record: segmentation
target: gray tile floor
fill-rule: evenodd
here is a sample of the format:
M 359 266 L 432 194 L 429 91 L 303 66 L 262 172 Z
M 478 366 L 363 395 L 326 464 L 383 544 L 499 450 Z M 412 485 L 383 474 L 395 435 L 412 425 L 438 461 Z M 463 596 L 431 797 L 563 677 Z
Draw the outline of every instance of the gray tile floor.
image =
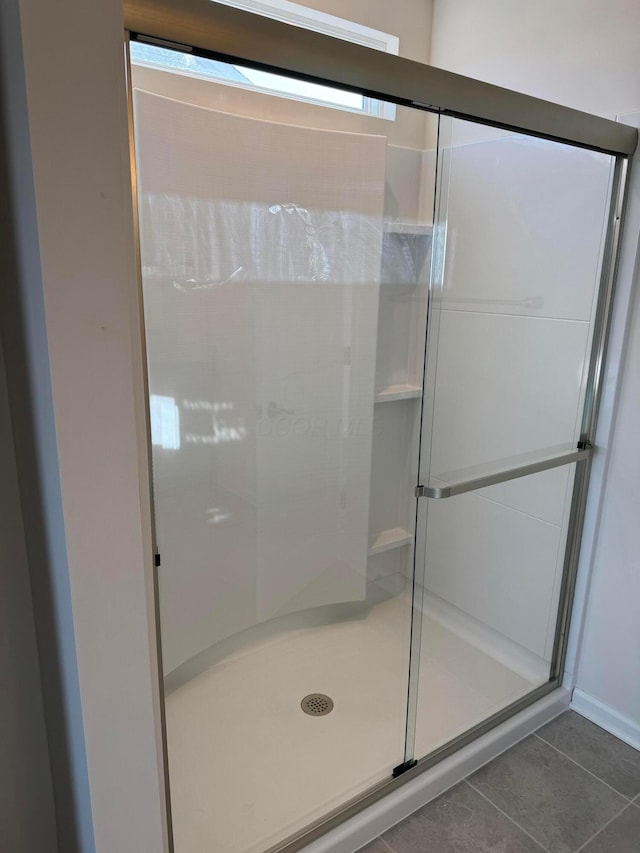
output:
M 640 853 L 640 753 L 574 712 L 568 711 L 397 825 L 363 849 L 363 853 L 523 853 Z

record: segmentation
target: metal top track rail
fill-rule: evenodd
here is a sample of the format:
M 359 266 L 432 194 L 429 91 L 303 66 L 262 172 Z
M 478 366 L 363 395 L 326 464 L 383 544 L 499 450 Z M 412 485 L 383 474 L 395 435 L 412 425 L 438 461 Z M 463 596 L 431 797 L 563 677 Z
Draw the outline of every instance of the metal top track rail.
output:
M 200 55 L 229 59 L 250 66 L 277 71 L 303 79 L 355 90 L 366 95 L 584 147 L 617 155 L 630 156 L 636 148 L 638 136 L 636 129 L 619 123 L 410 60 L 273 20 L 207 0 L 124 0 L 125 28 L 134 36 L 142 35 L 183 46 Z

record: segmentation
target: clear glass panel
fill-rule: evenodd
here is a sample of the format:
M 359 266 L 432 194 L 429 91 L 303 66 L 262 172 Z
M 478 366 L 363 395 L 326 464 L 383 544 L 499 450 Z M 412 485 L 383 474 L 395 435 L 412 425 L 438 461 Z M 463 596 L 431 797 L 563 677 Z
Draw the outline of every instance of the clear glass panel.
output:
M 476 475 L 526 460 L 574 448 L 579 436 L 613 164 L 613 157 L 558 143 L 500 131 L 456 119 L 441 120 L 440 185 L 436 231 L 437 256 L 432 289 L 424 447 L 421 462 L 421 481 L 460 478 L 468 468 Z
M 439 488 L 576 450 L 581 427 L 613 167 L 611 156 L 443 117 L 440 127 L 439 175 L 419 482 Z M 420 662 L 412 676 L 417 756 L 426 754 L 549 679 L 572 493 L 573 466 L 564 466 L 454 497 L 421 501 L 419 525 L 424 538 L 417 563 L 424 559 L 424 578 L 417 578 L 417 605 L 424 616 Z
M 227 86 L 224 82 L 146 65 L 132 68 L 144 306 L 149 376 L 157 539 L 163 562 L 159 570 L 160 617 L 166 692 L 167 739 L 176 852 L 263 850 L 389 776 L 404 758 L 418 454 L 435 163 L 433 116 L 398 106 L 394 122 Z M 315 717 L 302 712 L 301 699 L 314 692 L 328 695 L 335 704 L 330 714 Z
M 445 499 L 421 500 L 419 524 L 426 526 L 426 568 L 423 582 L 419 583 L 422 619 L 418 677 L 415 755 L 421 758 L 459 736 L 549 680 L 568 523 L 568 509 L 574 477 L 574 464 Z M 540 514 L 520 510 L 524 497 L 545 493 L 549 499 Z

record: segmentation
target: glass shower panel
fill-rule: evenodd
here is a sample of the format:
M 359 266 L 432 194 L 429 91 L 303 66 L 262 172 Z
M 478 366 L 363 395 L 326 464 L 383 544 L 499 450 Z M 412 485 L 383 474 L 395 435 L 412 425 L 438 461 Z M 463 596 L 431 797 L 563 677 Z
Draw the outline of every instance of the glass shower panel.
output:
M 420 598 L 422 619 L 415 745 L 415 757 L 424 757 L 549 681 L 554 638 L 575 465 L 569 465 L 441 500 L 424 500 L 419 523 L 426 525 L 425 573 Z M 533 506 L 536 495 L 547 494 L 547 502 Z M 522 508 L 528 498 L 530 507 Z
M 507 481 L 513 469 L 575 451 L 580 437 L 614 159 L 607 155 L 458 120 L 441 119 L 439 173 L 419 483 L 426 486 L 418 523 L 425 536 L 418 562 L 424 561 L 424 576 L 417 577 L 417 606 L 424 617 L 420 662 L 413 685 L 417 757 L 430 752 L 550 679 L 575 465 L 569 464 Z M 468 482 L 487 475 L 501 475 L 505 482 L 455 495 Z M 441 682 L 460 698 L 454 709 L 441 702 Z
M 236 87 L 238 68 L 216 61 L 211 75 L 175 66 L 156 48 L 132 46 L 133 98 L 157 544 L 162 558 L 158 578 L 171 801 L 176 852 L 266 850 L 386 778 L 404 759 L 418 456 L 435 165 L 435 119 L 424 112 L 397 106 L 393 121 Z
M 579 436 L 614 158 L 568 145 L 493 129 L 456 119 L 441 120 L 440 185 L 436 230 L 436 251 L 429 339 L 426 428 L 421 464 L 421 483 L 430 478 L 450 483 L 574 449 Z

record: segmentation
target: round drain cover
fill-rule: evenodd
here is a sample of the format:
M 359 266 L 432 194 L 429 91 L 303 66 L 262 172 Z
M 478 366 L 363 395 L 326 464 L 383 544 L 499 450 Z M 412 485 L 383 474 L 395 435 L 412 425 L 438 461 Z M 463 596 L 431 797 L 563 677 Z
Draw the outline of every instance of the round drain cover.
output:
M 334 702 L 329 696 L 319 693 L 313 693 L 304 697 L 301 702 L 301 707 L 304 712 L 313 716 L 323 716 L 328 714 L 334 709 Z

